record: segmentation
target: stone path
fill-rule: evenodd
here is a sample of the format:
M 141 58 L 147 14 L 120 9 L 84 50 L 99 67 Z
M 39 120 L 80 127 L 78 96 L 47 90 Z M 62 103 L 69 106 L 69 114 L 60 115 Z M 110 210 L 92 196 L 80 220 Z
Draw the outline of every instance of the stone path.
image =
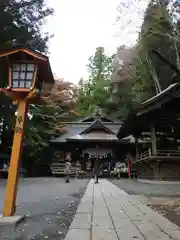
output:
M 165 218 L 154 211 L 143 203 L 140 198 L 129 195 L 128 194 L 105 179 L 101 179 L 99 184 L 94 184 L 94 180 L 91 180 L 83 197 L 80 204 L 75 217 L 64 240 L 136 240 L 134 239 L 143 240 L 176 240 L 180 239 L 180 228 Z

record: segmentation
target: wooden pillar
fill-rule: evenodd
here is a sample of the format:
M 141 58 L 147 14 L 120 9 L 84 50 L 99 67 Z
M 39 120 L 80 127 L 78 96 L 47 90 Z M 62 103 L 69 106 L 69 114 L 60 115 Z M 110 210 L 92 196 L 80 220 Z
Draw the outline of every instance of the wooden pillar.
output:
M 151 134 L 152 148 L 152 155 L 156 155 L 157 151 L 156 140 L 156 135 L 155 128 L 152 124 L 150 130 Z
M 139 157 L 139 151 L 138 138 L 136 136 L 135 140 L 136 154 L 136 159 L 140 158 Z

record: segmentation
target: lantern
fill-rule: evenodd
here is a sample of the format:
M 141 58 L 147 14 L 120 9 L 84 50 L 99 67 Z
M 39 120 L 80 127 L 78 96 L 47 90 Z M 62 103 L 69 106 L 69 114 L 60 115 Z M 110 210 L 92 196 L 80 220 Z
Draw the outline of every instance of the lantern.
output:
M 37 73 L 37 66 L 35 63 L 31 62 L 16 62 L 18 63 L 13 63 L 11 68 L 10 69 L 10 81 L 9 86 L 14 90 L 18 90 L 22 89 L 26 91 L 28 91 L 34 88 L 34 85 L 36 81 Z
M 48 57 L 36 51 L 27 48 L 19 47 L 14 48 L 10 49 L 0 52 L 0 74 L 6 81 L 4 85 L 7 87 L 2 86 L 0 89 L 1 92 L 3 92 L 13 100 L 17 105 L 17 115 L 15 128 L 14 133 L 14 137 L 10 162 L 8 179 L 6 189 L 3 212 L 3 217 L 9 217 L 14 215 L 16 209 L 16 205 L 17 187 L 20 169 L 20 163 L 23 145 L 23 140 L 25 121 L 27 116 L 28 110 L 28 104 L 37 103 L 40 99 L 40 95 L 43 83 L 46 83 L 52 85 L 54 84 L 54 79 Z M 19 222 L 22 217 L 13 219 L 15 222 Z
M 0 90 L 3 91 L 15 101 L 16 100 L 24 98 L 30 103 L 37 103 L 40 99 L 40 93 L 45 90 L 50 91 L 50 90 L 54 83 L 54 79 L 48 57 L 36 51 L 27 48 L 20 47 L 9 49 L 3 52 L 0 52 L 0 57 L 1 61 L 0 70 L 1 74 L 4 78 L 9 80 L 8 81 L 5 88 L 1 88 Z M 44 89 L 45 86 L 48 87 L 48 89 Z

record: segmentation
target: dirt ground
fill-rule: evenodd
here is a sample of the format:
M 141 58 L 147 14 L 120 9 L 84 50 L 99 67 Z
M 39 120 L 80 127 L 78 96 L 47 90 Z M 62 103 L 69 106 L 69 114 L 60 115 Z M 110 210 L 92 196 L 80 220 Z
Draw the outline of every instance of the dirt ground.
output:
M 155 184 L 143 183 L 133 180 L 126 179 L 122 179 L 120 180 L 111 180 L 114 184 L 122 189 L 128 193 L 135 196 L 140 196 L 144 203 L 146 204 L 154 210 L 168 219 L 177 225 L 180 226 L 180 188 L 179 184 Z
M 146 202 L 147 205 L 152 208 L 152 209 L 168 219 L 177 225 L 180 226 L 180 197 L 167 198 L 155 198 L 151 197 L 149 198 L 150 202 Z

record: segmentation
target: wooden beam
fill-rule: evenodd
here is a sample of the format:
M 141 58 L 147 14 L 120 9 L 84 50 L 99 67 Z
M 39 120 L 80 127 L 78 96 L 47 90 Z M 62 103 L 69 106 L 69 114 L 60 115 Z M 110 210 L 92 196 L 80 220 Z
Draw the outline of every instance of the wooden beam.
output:
M 136 151 L 136 159 L 140 158 L 139 157 L 139 150 L 138 139 L 139 138 L 135 137 L 135 141 Z

